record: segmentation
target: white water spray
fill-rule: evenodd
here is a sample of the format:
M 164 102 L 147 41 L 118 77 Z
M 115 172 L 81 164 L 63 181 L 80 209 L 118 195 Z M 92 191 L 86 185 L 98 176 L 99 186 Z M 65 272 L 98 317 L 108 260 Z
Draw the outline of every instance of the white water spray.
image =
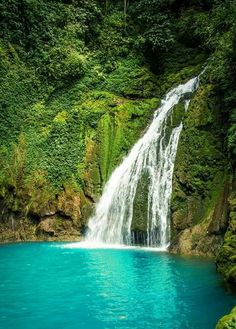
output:
M 189 96 L 199 87 L 199 77 L 195 77 L 187 82 L 171 90 L 162 101 L 160 107 L 155 111 L 153 120 L 143 137 L 134 145 L 130 152 L 120 165 L 115 169 L 105 186 L 100 200 L 96 206 L 95 215 L 89 221 L 89 228 L 86 237 L 86 242 L 113 244 L 123 244 L 130 245 L 134 243 L 132 236 L 131 228 L 133 217 L 134 202 L 138 184 L 144 173 L 148 174 L 149 179 L 148 190 L 148 207 L 147 218 L 142 219 L 147 222 L 147 230 L 143 244 L 149 247 L 167 248 L 170 239 L 169 209 L 172 190 L 172 178 L 179 137 L 182 129 L 182 123 L 178 126 L 173 128 L 171 132 L 168 128 L 168 119 L 170 119 L 175 105 L 182 101 L 184 101 L 186 111 L 190 101 Z

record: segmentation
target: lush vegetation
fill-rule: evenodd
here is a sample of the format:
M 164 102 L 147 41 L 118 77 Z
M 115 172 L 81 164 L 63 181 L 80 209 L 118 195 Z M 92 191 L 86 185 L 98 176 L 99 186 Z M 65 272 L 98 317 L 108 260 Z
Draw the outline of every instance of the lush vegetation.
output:
M 235 189 L 236 127 L 236 2 L 232 0 L 84 0 L 0 0 L 0 209 L 2 216 L 0 222 L 0 237 L 2 241 L 42 238 L 76 238 L 91 210 L 91 205 L 99 196 L 103 186 L 114 168 L 138 138 L 148 123 L 162 95 L 174 85 L 199 73 L 206 67 L 202 79 L 202 84 L 185 119 L 185 126 L 177 157 L 172 209 L 173 213 L 173 239 L 182 239 L 182 246 L 178 251 L 216 254 L 218 249 L 213 250 L 215 245 L 220 243 L 228 225 L 223 246 L 217 259 L 218 268 L 230 282 L 236 283 L 235 256 L 236 244 Z M 235 312 L 222 319 L 216 328 L 228 328 L 234 325 Z M 227 200 L 230 190 L 230 215 L 228 219 Z M 141 205 L 141 215 L 137 215 L 138 221 L 142 216 L 143 200 L 137 200 Z
M 1 148 L 1 177 L 2 195 L 12 209 L 19 210 L 32 208 L 35 193 L 41 188 L 41 205 L 53 201 L 55 197 L 69 181 L 78 190 L 84 189 L 86 182 L 85 176 L 89 176 L 86 160 L 92 144 L 100 144 L 103 152 L 100 156 L 110 161 L 109 168 L 103 168 L 104 161 L 91 171 L 98 191 L 88 192 L 92 196 L 98 194 L 111 169 L 129 148 L 145 126 L 153 108 L 157 105 L 158 101 L 151 101 L 151 98 L 158 97 L 176 80 L 184 77 L 174 75 L 179 69 L 166 62 L 165 65 L 174 76 L 165 80 L 165 88 L 155 74 L 154 63 L 157 57 L 166 57 L 166 52 L 174 43 L 172 32 L 163 31 L 155 41 L 151 37 L 151 23 L 158 13 L 147 11 L 147 17 L 143 17 L 143 9 L 150 6 L 145 1 L 138 4 L 128 4 L 124 14 L 122 3 L 101 3 L 94 1 L 49 1 L 29 0 L 19 1 L 0 1 L 1 49 L 1 121 L 0 126 Z M 109 142 L 103 142 L 101 136 L 97 136 L 100 125 L 119 137 L 119 148 L 113 152 L 114 160 L 108 159 Z M 193 55 L 189 49 L 189 62 L 191 66 L 184 76 L 192 75 L 192 66 L 202 62 L 202 53 L 197 54 L 197 60 L 192 64 Z M 166 6 L 161 6 L 158 10 L 162 11 L 167 23 Z M 157 71 L 162 73 L 164 69 L 164 61 L 159 60 L 161 64 Z M 131 127 L 125 128 L 127 119 L 132 117 Z M 147 110 L 147 103 L 149 113 L 144 120 L 139 119 Z M 161 21 L 154 23 L 156 31 L 160 29 Z M 168 39 L 166 46 L 162 46 L 163 37 Z M 180 59 L 179 70 L 186 64 Z M 123 112 L 124 120 L 118 112 Z M 134 118 L 139 118 L 136 125 Z M 144 23 L 145 30 L 140 29 Z M 150 16 L 151 22 L 146 20 Z M 100 133 L 105 136 L 105 131 Z
M 236 39 L 236 4 L 234 0 L 137 0 L 113 0 L 0 0 L 0 202 L 5 218 L 9 212 L 25 217 L 27 213 L 37 226 L 39 218 L 57 215 L 59 219 L 49 234 L 53 233 L 63 218 L 72 218 L 81 228 L 81 220 L 88 215 L 91 203 L 100 195 L 101 189 L 113 169 L 137 139 L 147 124 L 162 95 L 172 86 L 206 69 L 202 77 L 203 85 L 195 105 L 186 120 L 186 133 L 180 146 L 179 158 L 187 159 L 182 167 L 177 164 L 177 172 L 185 178 L 185 198 L 190 192 L 199 203 L 199 198 L 204 200 L 204 210 L 207 215 L 216 199 L 217 182 L 223 179 L 219 172 L 235 173 L 236 139 L 236 50 L 234 46 Z M 235 249 L 235 229 L 231 218 L 231 225 L 228 230 L 225 248 L 231 265 L 227 270 L 228 274 L 235 261 L 231 256 Z M 175 194 L 174 206 L 184 202 Z M 192 226 L 202 219 L 196 213 L 197 219 L 193 218 Z M 221 261 L 220 267 L 223 273 L 226 266 Z M 194 163 L 195 156 L 199 159 L 199 164 Z M 225 257 L 222 250 L 221 259 Z

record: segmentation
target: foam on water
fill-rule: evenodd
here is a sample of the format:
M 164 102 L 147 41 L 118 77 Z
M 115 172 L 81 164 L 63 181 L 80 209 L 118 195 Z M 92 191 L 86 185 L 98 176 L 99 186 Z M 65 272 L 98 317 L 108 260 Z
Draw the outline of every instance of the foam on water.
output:
M 167 248 L 148 247 L 138 246 L 134 246 L 115 244 L 110 244 L 99 242 L 92 242 L 85 241 L 81 242 L 79 242 L 67 243 L 50 245 L 53 247 L 67 249 L 118 249 L 139 250 L 146 251 L 165 252 Z

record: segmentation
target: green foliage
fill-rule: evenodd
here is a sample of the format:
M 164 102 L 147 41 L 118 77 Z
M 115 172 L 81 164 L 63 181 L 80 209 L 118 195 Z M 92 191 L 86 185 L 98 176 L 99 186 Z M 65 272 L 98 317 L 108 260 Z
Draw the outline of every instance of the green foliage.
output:
M 25 137 L 22 133 L 19 137 L 19 139 L 18 144 L 14 144 L 13 146 L 13 150 L 12 155 L 10 159 L 10 163 L 5 167 L 6 166 L 2 167 L 6 170 L 5 175 L 7 179 L 7 183 L 16 190 L 20 190 L 24 180 L 26 167 L 27 146 Z
M 72 28 L 76 31 L 77 35 L 85 38 L 89 36 L 93 27 L 93 20 L 99 16 L 99 9 L 95 1 L 91 0 L 83 1 L 78 0 L 66 2 L 62 0 L 58 1 L 42 0 L 2 0 L 0 4 L 0 25 L 1 35 L 4 39 L 4 40 L 23 47 L 28 50 L 33 50 L 45 48 L 49 45 L 52 45 L 65 28 Z
M 69 45 L 64 47 L 60 44 L 59 46 L 52 47 L 49 52 L 46 52 L 43 60 L 41 72 L 43 74 L 45 71 L 45 76 L 54 81 L 58 81 L 64 84 L 69 82 L 72 79 L 79 78 L 83 76 L 85 69 L 86 61 L 86 57 L 83 53 L 83 51 L 76 49 L 73 45 L 73 47 Z
M 177 37 L 178 41 L 188 46 L 194 49 L 196 44 L 200 45 L 204 44 L 208 29 L 210 16 L 210 12 L 202 10 L 201 8 L 197 10 L 193 6 L 182 12 L 181 19 L 176 20 L 177 30 Z
M 158 49 L 159 51 L 168 50 L 174 41 L 174 36 L 173 27 L 170 20 L 169 9 L 169 5 L 174 1 L 165 1 L 145 0 L 141 0 L 143 1 L 136 2 L 133 9 L 137 19 L 138 19 L 140 25 L 140 29 L 142 29 L 142 38 L 144 38 L 144 42 L 151 46 L 154 50 Z
M 236 51 L 234 46 L 236 39 L 236 28 L 235 24 L 236 10 L 236 5 L 235 1 L 229 0 L 224 1 L 216 1 L 210 17 L 210 23 L 208 27 L 198 32 L 203 36 L 206 47 L 212 52 L 207 69 L 208 76 L 217 86 L 219 95 L 221 93 L 221 103 L 225 113 L 225 116 L 229 119 L 228 142 L 228 147 L 233 159 L 235 154 L 235 130 L 236 118 L 235 114 L 236 102 L 236 95 L 235 91 L 236 79 Z
M 98 36 L 95 43 L 97 52 L 97 56 L 99 56 L 100 60 L 104 67 L 105 71 L 109 72 L 116 68 L 116 63 L 119 58 L 124 58 L 130 55 L 133 46 L 134 40 L 130 36 L 126 34 L 125 29 L 125 24 L 124 20 L 123 13 L 116 10 L 109 15 L 105 16 L 101 24 L 97 29 Z
M 150 97 L 154 96 L 157 92 L 157 80 L 155 76 L 150 71 L 147 66 L 140 66 L 139 62 L 134 58 L 129 58 L 129 59 L 121 61 L 117 63 L 117 68 L 109 75 L 104 84 L 105 88 L 112 92 L 116 92 L 121 95 L 128 97 L 137 98 L 143 98 Z
M 200 73 L 207 59 L 207 70 L 203 78 L 207 83 L 197 94 L 185 118 L 185 128 L 179 150 L 176 169 L 180 187 L 175 193 L 175 204 L 180 210 L 182 219 L 190 207 L 194 223 L 198 222 L 212 210 L 225 179 L 224 171 L 227 165 L 223 140 L 227 140 L 229 153 L 233 159 L 236 152 L 236 85 L 235 72 L 236 54 L 234 45 L 236 38 L 235 20 L 236 14 L 235 1 L 195 0 L 149 0 L 127 1 L 63 0 L 1 0 L 0 5 L 0 155 L 0 196 L 6 206 L 13 211 L 36 214 L 40 217 L 57 209 L 72 218 L 81 217 L 64 209 L 66 204 L 80 212 L 87 201 L 81 197 L 81 205 L 76 196 L 85 194 L 90 201 L 100 195 L 102 187 L 115 167 L 127 153 L 146 127 L 161 96 L 172 87 Z M 184 111 L 182 104 L 175 109 L 171 125 L 179 124 Z M 231 238 L 227 238 L 227 253 L 231 244 Z
M 203 46 L 205 40 L 202 35 L 202 31 L 207 28 L 209 12 L 213 1 L 199 1 L 153 0 L 140 0 L 130 4 L 129 13 L 130 22 L 135 22 L 136 27 L 135 32 L 138 36 L 135 40 L 136 47 L 144 52 L 145 56 L 149 59 L 155 72 L 162 73 L 166 70 L 169 62 L 176 64 L 176 72 L 178 69 L 178 63 L 181 59 L 185 60 L 185 68 L 188 60 L 186 57 L 191 53 L 191 61 L 189 65 L 193 64 L 195 56 L 206 51 Z M 134 33 L 131 29 L 129 33 Z M 183 52 L 181 57 L 180 51 Z

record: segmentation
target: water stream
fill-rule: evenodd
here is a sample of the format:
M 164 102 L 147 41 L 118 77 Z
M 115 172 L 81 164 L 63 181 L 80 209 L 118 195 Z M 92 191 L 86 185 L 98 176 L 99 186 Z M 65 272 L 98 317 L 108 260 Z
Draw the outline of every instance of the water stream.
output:
M 95 214 L 89 221 L 89 229 L 86 237 L 86 241 L 94 243 L 121 244 L 132 245 L 136 242 L 131 228 L 132 224 L 134 208 L 134 202 L 138 184 L 145 173 L 148 175 L 148 208 L 146 217 L 147 227 L 142 244 L 151 247 L 156 247 L 164 249 L 168 247 L 170 236 L 169 209 L 172 190 L 172 179 L 176 154 L 179 138 L 182 128 L 182 122 L 176 126 L 172 126 L 170 131 L 170 122 L 175 106 L 184 101 L 185 111 L 187 111 L 192 93 L 199 87 L 199 75 L 185 83 L 178 86 L 170 91 L 161 102 L 160 107 L 155 111 L 152 122 L 145 133 L 133 147 L 127 156 L 119 166 L 114 171 L 105 186 L 100 200 L 96 206 Z

